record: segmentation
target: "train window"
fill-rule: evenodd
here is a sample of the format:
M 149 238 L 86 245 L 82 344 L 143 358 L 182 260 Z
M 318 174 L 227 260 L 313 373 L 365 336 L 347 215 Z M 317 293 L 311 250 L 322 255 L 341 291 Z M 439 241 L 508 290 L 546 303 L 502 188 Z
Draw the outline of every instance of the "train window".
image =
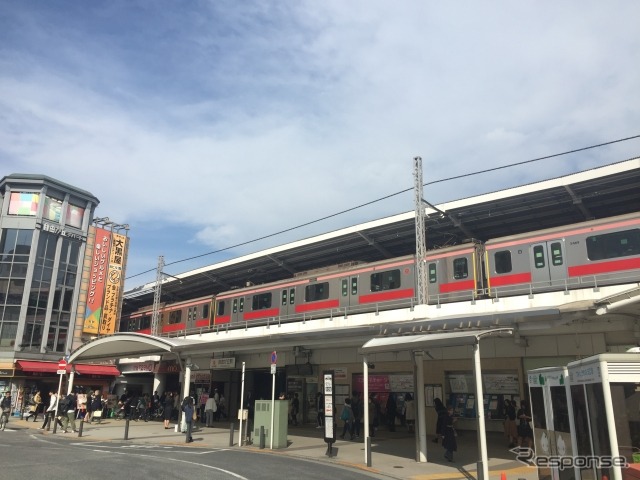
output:
M 512 268 L 511 251 L 507 250 L 505 251 L 499 251 L 494 254 L 495 270 L 496 274 L 502 274 L 511 272 Z
M 218 304 L 217 311 L 217 315 L 223 315 L 225 314 L 225 310 L 226 302 L 224 301 L 218 301 L 217 306 Z
M 287 291 L 285 288 L 281 293 L 281 304 L 282 306 L 286 306 L 287 304 Z
M 239 300 L 239 311 L 242 312 L 244 311 L 244 297 L 241 297 Z
M 295 288 L 291 288 L 289 294 L 289 302 L 292 306 L 295 302 Z
M 357 277 L 353 277 L 351 280 L 351 294 L 353 295 L 357 295 L 358 291 L 358 279 Z
M 238 302 L 237 299 L 234 299 L 233 302 L 233 312 L 234 314 L 237 313 L 238 309 L 238 304 L 237 306 Z
M 544 251 L 544 247 L 541 245 L 537 245 L 533 247 L 533 256 L 535 268 L 544 268 L 546 265 Z
M 347 279 L 343 279 L 341 282 L 341 286 L 342 296 L 344 297 L 348 296 L 348 281 Z
M 388 290 L 396 289 L 400 287 L 400 272 L 399 268 L 394 270 L 386 271 L 385 272 L 375 273 L 370 276 L 371 286 L 371 291 L 375 291 Z
M 468 277 L 468 263 L 467 258 L 458 258 L 453 260 L 453 271 L 455 279 L 462 279 Z
M 555 242 L 551 244 L 551 257 L 552 265 L 555 266 L 559 266 L 563 264 L 563 256 L 561 244 L 560 242 Z
M 150 328 L 151 324 L 151 317 L 149 316 L 143 316 L 140 321 L 140 329 L 145 329 Z
M 305 301 L 307 302 L 328 299 L 329 295 L 329 285 L 328 282 L 309 285 L 305 288 Z
M 181 317 L 182 311 L 180 310 L 174 310 L 169 313 L 169 324 L 176 324 L 181 322 Z
M 590 260 L 598 260 L 635 255 L 640 255 L 640 229 L 633 229 L 624 231 L 598 235 L 587 237 L 587 255 Z
M 272 304 L 272 292 L 268 292 L 262 294 L 254 295 L 252 299 L 252 310 L 257 311 L 255 310 L 260 310 L 264 309 L 271 308 Z
M 203 311 L 202 318 L 207 319 L 209 319 L 210 304 L 208 303 L 204 305 L 203 306 Z
M 428 275 L 429 283 L 436 283 L 437 281 L 437 274 L 436 263 L 432 263 L 428 264 Z
M 187 321 L 190 322 L 195 318 L 196 311 L 196 307 L 189 307 L 188 310 Z

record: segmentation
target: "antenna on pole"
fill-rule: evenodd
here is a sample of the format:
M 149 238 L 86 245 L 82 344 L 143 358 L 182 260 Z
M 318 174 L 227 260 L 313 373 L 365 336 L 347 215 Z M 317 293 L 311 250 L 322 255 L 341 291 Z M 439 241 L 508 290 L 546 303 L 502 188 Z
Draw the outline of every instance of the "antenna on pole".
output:
M 423 191 L 422 166 L 422 158 L 418 156 L 414 158 L 414 176 L 415 182 L 414 186 L 415 202 L 415 221 L 416 243 L 416 295 L 418 304 L 427 304 L 427 278 L 426 255 L 426 234 L 425 211 L 422 195 Z
M 156 282 L 154 296 L 152 315 L 151 326 L 151 335 L 155 336 L 159 336 L 160 316 L 160 303 L 161 295 L 162 283 L 164 276 L 163 270 L 164 266 L 164 257 L 159 255 L 158 260 Z

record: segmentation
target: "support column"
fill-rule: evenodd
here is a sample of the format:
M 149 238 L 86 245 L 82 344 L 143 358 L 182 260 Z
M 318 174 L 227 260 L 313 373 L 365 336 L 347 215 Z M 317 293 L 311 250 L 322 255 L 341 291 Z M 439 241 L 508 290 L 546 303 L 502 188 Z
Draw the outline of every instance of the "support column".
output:
M 416 417 L 416 423 L 418 438 L 418 448 L 416 454 L 416 461 L 422 463 L 427 463 L 427 446 L 426 425 L 425 402 L 424 377 L 424 352 L 414 352 L 414 359 L 416 371 L 416 397 L 414 402 Z
M 473 346 L 474 360 L 474 370 L 476 389 L 476 404 L 477 426 L 477 436 L 480 459 L 477 467 L 479 480 L 489 480 L 488 461 L 484 412 L 484 404 L 482 383 L 479 338 Z
M 367 358 L 365 355 L 363 358 L 363 386 L 364 422 L 364 434 L 365 446 L 364 450 L 365 460 L 365 464 L 369 464 L 368 463 L 370 456 L 370 442 L 367 441 L 370 435 L 369 426 L 369 418 L 370 414 L 369 409 L 369 398 L 368 375 L 368 365 Z

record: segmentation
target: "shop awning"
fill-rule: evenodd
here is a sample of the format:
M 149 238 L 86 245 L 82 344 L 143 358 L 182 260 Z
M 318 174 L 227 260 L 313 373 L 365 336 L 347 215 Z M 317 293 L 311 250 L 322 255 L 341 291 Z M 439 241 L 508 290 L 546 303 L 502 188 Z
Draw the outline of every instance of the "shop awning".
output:
M 74 364 L 76 365 L 67 366 L 67 373 L 69 373 L 73 367 L 77 373 L 87 375 L 119 376 L 120 372 L 114 365 L 109 365 Z M 51 373 L 56 374 L 58 370 L 58 362 L 52 362 L 19 360 L 18 360 L 16 362 L 19 369 L 25 372 L 30 372 Z
M 16 363 L 19 369 L 26 372 L 56 373 L 58 369 L 58 362 L 29 361 L 25 360 L 17 360 Z M 66 370 L 69 371 L 69 369 Z
M 89 375 L 119 376 L 120 372 L 115 366 L 111 365 L 97 365 L 79 364 L 75 364 L 75 371 L 80 374 Z

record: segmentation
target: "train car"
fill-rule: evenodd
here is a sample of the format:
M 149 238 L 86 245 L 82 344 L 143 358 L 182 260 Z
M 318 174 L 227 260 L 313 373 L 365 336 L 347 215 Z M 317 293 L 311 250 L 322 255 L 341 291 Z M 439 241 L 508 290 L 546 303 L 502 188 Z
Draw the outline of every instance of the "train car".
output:
M 636 282 L 640 273 L 640 212 L 591 221 L 491 240 L 485 243 L 488 293 L 492 297 L 588 287 L 621 283 Z
M 325 316 L 348 310 L 352 312 L 372 311 L 378 308 L 396 308 L 411 304 L 415 295 L 415 258 L 411 256 L 368 264 L 345 267 L 337 267 L 313 271 L 287 281 L 282 281 L 271 284 L 249 287 L 219 294 L 216 300 L 216 314 L 214 320 L 215 325 L 245 326 L 249 322 L 266 322 L 270 319 L 281 321 L 288 321 Z
M 211 327 L 212 322 L 212 309 L 214 298 L 213 296 L 208 296 L 186 301 L 168 304 L 162 304 L 160 307 L 160 334 L 165 333 Z M 152 306 L 139 310 L 121 318 L 120 325 L 120 332 L 133 332 L 151 334 L 151 322 L 153 311 Z
M 482 265 L 483 257 L 483 245 L 478 242 L 473 242 L 440 249 L 427 252 L 426 262 L 427 268 L 427 288 L 428 304 L 435 304 L 475 300 L 483 294 L 484 286 L 484 277 Z

